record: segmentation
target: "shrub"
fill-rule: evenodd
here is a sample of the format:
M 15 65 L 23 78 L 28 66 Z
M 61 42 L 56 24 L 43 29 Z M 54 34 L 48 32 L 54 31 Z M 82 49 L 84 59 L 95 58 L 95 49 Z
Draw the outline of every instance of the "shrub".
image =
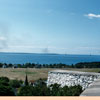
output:
M 14 88 L 19 88 L 21 86 L 21 82 L 17 80 L 11 80 L 10 82 L 10 86 Z
M 20 96 L 32 96 L 33 94 L 33 87 L 31 86 L 23 86 L 25 87 L 21 87 L 19 90 L 17 95 Z M 39 92 L 39 91 L 38 90 L 38 92 Z

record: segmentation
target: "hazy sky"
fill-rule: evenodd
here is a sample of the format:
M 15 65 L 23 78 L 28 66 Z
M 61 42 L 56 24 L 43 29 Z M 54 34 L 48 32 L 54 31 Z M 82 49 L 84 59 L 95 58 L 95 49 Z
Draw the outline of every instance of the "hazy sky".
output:
M 57 53 L 78 54 L 100 54 L 100 0 L 0 0 L 0 51 L 3 52 L 22 52 L 41 53 L 46 52 L 53 53 Z

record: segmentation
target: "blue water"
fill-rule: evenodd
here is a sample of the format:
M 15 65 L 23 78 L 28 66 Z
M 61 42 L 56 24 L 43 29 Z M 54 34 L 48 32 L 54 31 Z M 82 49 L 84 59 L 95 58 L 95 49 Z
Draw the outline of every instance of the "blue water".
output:
M 85 55 L 67 55 L 53 54 L 35 54 L 29 53 L 31 54 L 25 53 L 0 53 L 0 62 L 2 63 L 6 63 L 19 64 L 30 63 L 28 62 L 32 63 L 47 64 L 61 63 L 70 65 L 71 64 L 75 64 L 81 62 L 97 62 L 95 61 L 99 62 L 100 60 L 100 55 L 91 55 L 93 56 Z

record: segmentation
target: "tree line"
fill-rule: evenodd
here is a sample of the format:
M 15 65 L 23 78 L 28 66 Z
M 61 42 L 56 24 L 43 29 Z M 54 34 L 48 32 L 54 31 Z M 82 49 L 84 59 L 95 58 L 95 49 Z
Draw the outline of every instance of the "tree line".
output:
M 28 81 L 27 77 L 26 76 L 25 82 L 24 82 L 20 80 L 10 80 L 9 78 L 5 77 L 0 77 L 0 96 L 79 96 L 82 92 L 82 87 L 80 85 L 68 87 L 69 86 L 62 87 L 58 84 L 53 84 L 49 86 L 47 86 L 45 82 L 43 81 L 45 80 L 40 79 L 35 82 L 38 84 L 33 85 L 29 84 Z
M 4 63 L 0 63 L 0 68 L 100 68 L 100 62 L 83 62 L 79 63 L 70 65 L 62 64 L 63 63 L 55 64 L 37 64 L 33 63 L 19 64 L 10 64 Z

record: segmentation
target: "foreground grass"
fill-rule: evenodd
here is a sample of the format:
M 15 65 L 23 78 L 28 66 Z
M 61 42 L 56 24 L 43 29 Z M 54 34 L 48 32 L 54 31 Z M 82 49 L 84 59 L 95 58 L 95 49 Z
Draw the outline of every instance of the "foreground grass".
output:
M 4 68 L 6 69 L 0 68 L 0 77 L 3 76 L 5 76 L 11 79 L 25 80 L 25 76 L 27 71 L 28 79 L 29 80 L 37 80 L 41 78 L 47 78 L 48 76 L 48 72 L 53 70 L 57 70 L 54 68 L 44 68 L 40 69 L 32 68 L 28 68 L 26 72 L 26 68 L 19 68 L 15 69 L 11 68 Z M 89 69 L 91 68 L 78 69 L 77 69 L 68 68 L 63 70 L 67 70 L 76 71 L 91 72 L 100 72 L 100 69 L 98 68 L 93 68 Z
M 48 71 L 54 70 L 52 69 L 45 68 L 41 69 L 31 68 L 27 68 L 27 71 L 26 68 L 19 68 L 15 69 L 11 68 L 7 68 L 3 69 L 5 68 L 0 68 L 0 77 L 3 76 L 5 76 L 11 79 L 25 80 L 25 76 L 27 72 L 28 78 L 28 80 L 37 80 L 41 78 L 47 78 L 48 74 Z

